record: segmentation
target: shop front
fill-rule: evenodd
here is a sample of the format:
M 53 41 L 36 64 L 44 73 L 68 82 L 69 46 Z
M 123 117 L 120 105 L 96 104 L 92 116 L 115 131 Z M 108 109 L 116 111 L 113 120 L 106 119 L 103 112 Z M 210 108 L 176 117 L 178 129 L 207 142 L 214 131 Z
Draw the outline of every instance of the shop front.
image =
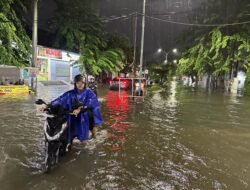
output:
M 79 67 L 72 66 L 72 63 L 78 60 L 79 59 L 79 55 L 77 54 L 65 51 L 52 49 L 40 46 L 38 49 L 37 70 L 38 68 L 37 76 L 37 80 L 40 81 L 63 81 L 70 82 L 74 76 L 75 75 L 79 73 Z

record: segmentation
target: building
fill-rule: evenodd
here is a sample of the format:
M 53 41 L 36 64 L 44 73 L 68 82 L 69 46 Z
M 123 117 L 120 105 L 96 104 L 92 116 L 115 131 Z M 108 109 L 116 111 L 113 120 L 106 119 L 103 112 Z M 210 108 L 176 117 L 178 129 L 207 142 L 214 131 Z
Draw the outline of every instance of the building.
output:
M 72 66 L 73 63 L 77 62 L 79 58 L 79 54 L 61 50 L 52 49 L 45 47 L 39 46 L 38 49 L 37 66 L 38 70 L 37 75 L 37 80 L 40 81 L 57 81 L 61 80 L 66 81 L 68 82 L 72 80 L 75 75 L 79 73 L 79 67 L 77 66 Z
M 25 68 L 21 69 L 21 78 L 25 80 L 27 80 L 31 77 L 36 77 L 38 82 L 39 81 L 63 81 L 68 82 L 72 81 L 75 76 L 75 75 L 79 74 L 79 66 L 75 64 L 79 59 L 79 54 L 74 53 L 67 51 L 55 49 L 52 49 L 47 47 L 39 46 L 37 50 L 37 63 L 36 68 Z
M 25 81 L 27 85 L 30 81 L 31 77 L 37 78 L 37 81 L 64 81 L 68 83 L 72 81 L 75 76 L 80 73 L 79 65 L 76 64 L 79 59 L 80 55 L 75 53 L 63 50 L 54 49 L 42 46 L 38 46 L 37 53 L 37 64 L 35 68 L 28 67 L 20 69 L 14 66 L 10 66 L 0 65 L 0 83 L 6 84 L 8 83 L 13 84 L 20 79 Z

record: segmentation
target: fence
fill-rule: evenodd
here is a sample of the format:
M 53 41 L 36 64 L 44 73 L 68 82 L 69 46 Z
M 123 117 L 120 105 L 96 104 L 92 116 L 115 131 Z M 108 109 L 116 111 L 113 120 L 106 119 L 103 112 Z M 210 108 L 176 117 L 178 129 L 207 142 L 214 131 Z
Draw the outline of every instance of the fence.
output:
M 130 92 L 128 96 L 127 94 L 127 97 L 136 98 L 142 98 L 144 101 L 144 98 L 146 94 L 146 88 L 145 90 L 146 83 L 146 79 L 144 78 L 119 78 L 119 96 L 121 96 L 121 92 L 123 88 L 122 89 L 123 81 L 129 81 L 129 86 L 128 88 Z M 140 82 L 141 84 L 141 89 L 140 86 Z

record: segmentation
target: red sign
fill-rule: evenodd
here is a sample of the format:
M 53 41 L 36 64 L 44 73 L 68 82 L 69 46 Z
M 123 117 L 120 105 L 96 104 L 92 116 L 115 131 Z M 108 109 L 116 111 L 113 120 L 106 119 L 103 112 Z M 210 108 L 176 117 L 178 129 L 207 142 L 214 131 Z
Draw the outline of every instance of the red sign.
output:
M 50 49 L 46 48 L 46 55 L 51 55 L 49 56 L 61 59 L 62 57 L 62 55 L 61 51 L 56 50 L 52 49 Z
M 39 47 L 38 54 L 40 56 L 49 57 L 53 58 L 62 59 L 62 52 L 58 50 L 46 48 Z

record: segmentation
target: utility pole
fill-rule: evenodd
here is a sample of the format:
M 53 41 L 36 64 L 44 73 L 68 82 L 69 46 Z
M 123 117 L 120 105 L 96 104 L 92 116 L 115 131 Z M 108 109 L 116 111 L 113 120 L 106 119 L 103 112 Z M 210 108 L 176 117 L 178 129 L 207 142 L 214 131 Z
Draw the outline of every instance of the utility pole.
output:
M 34 3 L 33 6 L 33 24 L 32 41 L 32 59 L 31 66 L 33 69 L 36 65 L 37 61 L 37 38 L 38 28 L 37 30 L 38 26 L 37 27 L 38 23 L 38 0 L 34 0 L 33 3 Z M 34 80 L 34 76 L 32 76 L 31 79 L 31 89 L 34 90 L 35 88 L 35 84 L 34 86 L 35 81 Z
M 143 0 L 143 8 L 142 23 L 142 27 L 141 42 L 141 49 L 140 60 L 140 64 L 139 79 L 140 77 L 139 84 L 139 91 L 141 94 L 141 86 L 142 80 L 141 82 L 142 75 L 143 59 L 144 47 L 144 43 L 145 27 L 145 20 L 146 4 L 146 0 Z
M 135 27 L 134 36 L 134 54 L 133 52 L 134 55 L 132 69 L 133 72 L 132 72 L 134 76 L 136 72 L 136 54 L 137 40 L 137 30 L 138 20 L 137 13 L 136 11 L 135 18 L 135 24 L 134 29 Z

